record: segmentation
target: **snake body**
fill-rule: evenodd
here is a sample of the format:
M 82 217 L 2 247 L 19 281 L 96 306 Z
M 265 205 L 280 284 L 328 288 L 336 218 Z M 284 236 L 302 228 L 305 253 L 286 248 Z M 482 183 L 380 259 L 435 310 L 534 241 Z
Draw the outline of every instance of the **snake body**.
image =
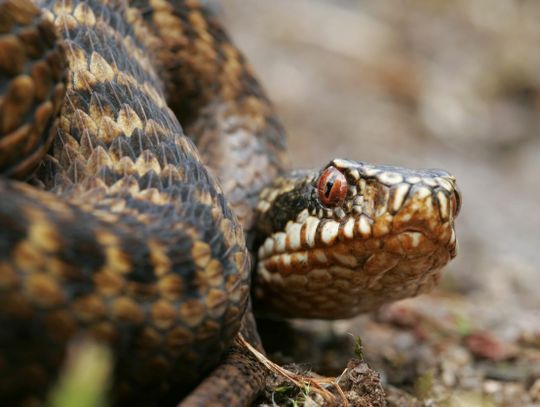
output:
M 131 2 L 90 0 L 36 1 L 37 8 L 28 1 L 1 0 L 0 7 L 0 167 L 4 176 L 0 180 L 0 400 L 16 402 L 41 399 L 54 379 L 64 357 L 67 342 L 86 335 L 110 343 L 115 355 L 115 401 L 142 404 L 177 401 L 216 366 L 242 325 L 246 336 L 257 342 L 249 306 L 251 250 L 258 259 L 255 300 L 265 311 L 293 316 L 328 318 L 350 316 L 386 302 L 427 290 L 437 282 L 440 268 L 456 253 L 453 222 L 460 205 L 453 177 L 440 170 L 416 171 L 337 160 L 319 170 L 287 173 L 284 131 L 255 76 L 214 17 L 195 1 L 136 0 Z M 249 401 L 254 394 L 242 395 L 241 360 L 232 371 L 225 360 L 225 370 L 215 373 L 230 380 L 229 396 L 220 396 L 224 405 Z M 204 395 L 190 400 L 204 403 Z M 209 395 L 205 402 L 219 402 Z

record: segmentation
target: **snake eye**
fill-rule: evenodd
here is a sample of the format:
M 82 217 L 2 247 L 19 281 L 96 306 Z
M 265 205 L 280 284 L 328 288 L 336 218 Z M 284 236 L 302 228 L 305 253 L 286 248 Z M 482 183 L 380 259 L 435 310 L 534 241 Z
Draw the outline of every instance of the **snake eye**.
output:
M 323 170 L 317 183 L 317 188 L 319 199 L 324 206 L 331 207 L 337 207 L 343 202 L 346 196 L 348 188 L 348 184 L 344 174 L 334 167 L 330 166 Z

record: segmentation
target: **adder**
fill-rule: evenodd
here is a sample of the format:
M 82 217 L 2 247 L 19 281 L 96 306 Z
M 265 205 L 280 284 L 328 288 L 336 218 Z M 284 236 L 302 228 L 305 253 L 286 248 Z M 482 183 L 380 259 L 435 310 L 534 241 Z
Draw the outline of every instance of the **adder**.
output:
M 395 300 L 425 292 L 438 283 L 441 268 L 456 254 L 455 220 L 461 204 L 454 177 L 442 170 L 414 170 L 335 158 L 320 169 L 288 171 L 285 131 L 253 72 L 213 15 L 195 0 L 87 0 L 31 1 L 0 0 L 0 387 L 2 403 L 36 403 L 43 399 L 57 376 L 68 342 L 87 336 L 109 344 L 115 355 L 113 402 L 141 405 L 178 402 L 185 395 L 184 405 L 240 405 L 250 403 L 262 384 L 265 371 L 233 342 L 239 331 L 255 346 L 261 348 L 251 310 L 251 298 L 262 312 L 302 318 L 346 318 Z

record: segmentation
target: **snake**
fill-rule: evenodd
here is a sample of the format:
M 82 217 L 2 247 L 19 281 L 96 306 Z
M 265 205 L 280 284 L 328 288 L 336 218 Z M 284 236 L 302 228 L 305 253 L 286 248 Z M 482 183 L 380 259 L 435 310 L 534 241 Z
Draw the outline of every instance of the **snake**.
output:
M 68 344 L 86 336 L 107 343 L 114 355 L 113 404 L 160 405 L 177 403 L 184 397 L 183 405 L 248 405 L 257 394 L 264 375 L 234 341 L 239 332 L 261 350 L 252 310 L 263 315 L 324 319 L 346 318 L 378 308 L 383 304 L 429 291 L 440 281 L 441 270 L 456 254 L 455 221 L 462 201 L 453 176 L 439 169 L 415 170 L 337 158 L 314 170 L 291 170 L 284 128 L 254 71 L 223 28 L 213 10 L 195 0 L 22 0 L 0 0 L 0 401 L 10 405 L 42 403 L 60 371 Z

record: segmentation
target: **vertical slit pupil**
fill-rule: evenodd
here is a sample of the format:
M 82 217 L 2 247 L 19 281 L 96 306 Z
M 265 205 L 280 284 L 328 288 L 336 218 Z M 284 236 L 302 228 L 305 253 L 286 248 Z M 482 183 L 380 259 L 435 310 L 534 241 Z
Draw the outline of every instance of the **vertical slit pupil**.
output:
M 347 190 L 347 182 L 343 173 L 338 170 L 334 167 L 330 166 L 324 170 L 319 179 L 317 184 L 317 188 L 320 201 L 325 207 L 333 207 L 341 203 L 345 197 Z
M 329 198 L 333 187 L 335 182 L 335 178 L 336 178 L 334 174 L 332 174 L 332 177 L 327 181 L 324 195 L 325 195 L 326 198 Z

